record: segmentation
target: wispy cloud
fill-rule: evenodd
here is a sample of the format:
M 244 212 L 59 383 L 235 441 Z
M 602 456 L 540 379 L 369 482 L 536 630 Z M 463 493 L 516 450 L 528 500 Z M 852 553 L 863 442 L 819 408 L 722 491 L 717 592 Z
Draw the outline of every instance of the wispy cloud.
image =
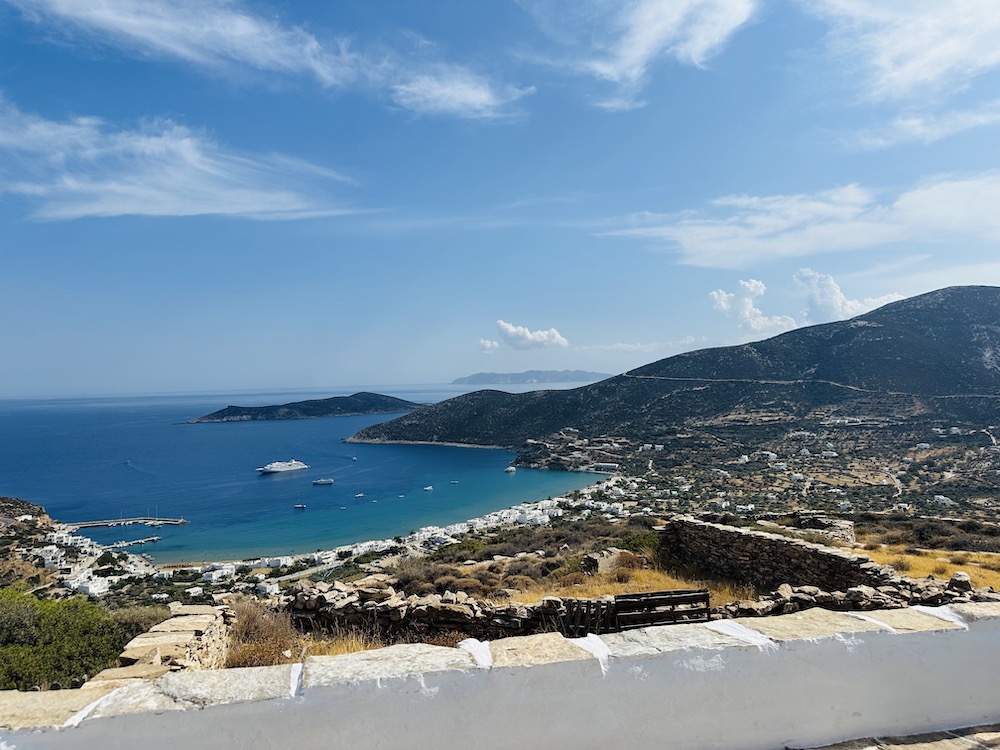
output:
M 751 19 L 756 7 L 756 0 L 633 0 L 623 3 L 608 3 L 597 0 L 576 0 L 570 3 L 522 2 L 544 31 L 568 48 L 569 57 L 554 63 L 614 85 L 614 93 L 599 100 L 598 105 L 611 110 L 630 109 L 644 105 L 638 95 L 647 82 L 650 69 L 658 59 L 668 58 L 685 65 L 702 66 L 724 48 L 733 34 Z
M 402 76 L 400 80 L 390 86 L 393 100 L 400 106 L 415 112 L 432 115 L 445 115 L 468 118 L 494 118 L 506 111 L 507 105 L 535 91 L 532 87 L 521 88 L 494 85 L 484 77 L 459 67 L 448 65 L 436 65 L 423 72 L 408 77 Z
M 533 90 L 494 83 L 489 78 L 461 66 L 427 56 L 433 45 L 420 45 L 422 52 L 389 50 L 382 47 L 366 49 L 345 34 L 333 34 L 322 38 L 305 29 L 256 15 L 228 0 L 31 0 L 5 0 L 33 22 L 71 37 L 81 35 L 124 50 L 138 57 L 181 61 L 216 75 L 243 76 L 262 74 L 313 78 L 321 87 L 355 87 L 385 94 L 397 105 L 420 115 L 438 115 L 472 119 L 491 119 L 509 116 L 507 106 Z
M 48 220 L 131 215 L 162 216 L 224 215 L 261 219 L 294 219 L 357 213 L 330 195 L 330 184 L 350 181 L 335 171 L 283 155 L 252 155 L 225 148 L 202 133 L 168 120 L 153 120 L 134 130 L 114 129 L 98 118 L 80 117 L 65 121 L 52 121 L 25 112 L 0 97 L 0 151 L 4 166 L 0 179 L 0 192 L 22 196 L 35 206 L 33 217 Z
M 992 100 L 974 109 L 964 110 L 956 110 L 939 114 L 913 112 L 896 117 L 885 126 L 864 130 L 849 138 L 848 143 L 863 149 L 877 150 L 907 143 L 919 143 L 928 144 L 972 129 L 1000 123 L 1000 100 Z
M 698 340 L 693 336 L 687 336 L 680 339 L 670 341 L 641 343 L 637 342 L 617 342 L 609 344 L 583 345 L 575 348 L 584 351 L 596 351 L 630 353 L 653 353 L 668 350 L 679 350 L 688 348 Z
M 804 0 L 802 7 L 828 21 L 832 29 L 830 41 L 832 51 L 865 75 L 867 92 L 874 99 L 895 100 L 932 93 L 949 93 L 968 86 L 973 78 L 1000 65 L 1000 4 L 978 0 L 911 0 L 905 3 L 874 3 L 867 0 Z
M 815 323 L 846 319 L 869 311 L 894 301 L 904 298 L 899 293 L 889 293 L 878 297 L 859 299 L 849 299 L 831 275 L 818 273 L 807 267 L 798 270 L 794 277 L 795 284 L 806 291 L 807 306 L 803 313 L 808 321 Z
M 1000 172 L 987 172 L 965 177 L 938 176 L 891 196 L 888 191 L 879 191 L 855 184 L 809 194 L 766 196 L 726 196 L 711 202 L 707 212 L 686 212 L 678 214 L 635 214 L 627 219 L 628 226 L 603 235 L 649 240 L 676 251 L 682 263 L 719 268 L 741 268 L 764 261 L 876 247 L 904 241 L 919 245 L 954 242 L 959 238 L 990 243 L 1000 242 L 1000 216 L 995 207 L 1000 204 Z
M 495 351 L 501 343 L 516 349 L 527 349 L 557 347 L 568 347 L 570 342 L 554 328 L 531 331 L 528 327 L 512 324 L 501 319 L 497 321 L 497 326 L 499 341 L 493 341 L 486 339 L 480 339 L 480 345 L 486 351 Z
M 739 289 L 733 293 L 720 289 L 710 292 L 709 296 L 715 309 L 729 316 L 734 316 L 738 321 L 740 327 L 756 333 L 774 334 L 793 329 L 799 325 L 792 317 L 785 315 L 768 316 L 758 307 L 756 301 L 766 293 L 766 286 L 757 279 L 739 280 Z

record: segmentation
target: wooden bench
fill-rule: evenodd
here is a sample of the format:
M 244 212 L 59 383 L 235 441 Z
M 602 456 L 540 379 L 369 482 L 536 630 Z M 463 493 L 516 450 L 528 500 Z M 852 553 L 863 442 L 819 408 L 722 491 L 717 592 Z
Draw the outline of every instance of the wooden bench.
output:
M 613 600 L 565 600 L 566 613 L 561 617 L 560 631 L 568 637 L 581 637 L 589 633 L 599 634 L 680 622 L 708 621 L 710 617 L 709 593 L 707 589 L 678 590 L 616 595 Z

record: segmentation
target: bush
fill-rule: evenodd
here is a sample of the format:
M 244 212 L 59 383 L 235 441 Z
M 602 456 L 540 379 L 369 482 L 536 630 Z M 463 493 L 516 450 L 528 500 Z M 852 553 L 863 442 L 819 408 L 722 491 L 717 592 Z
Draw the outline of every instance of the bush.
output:
M 226 666 L 233 667 L 269 666 L 282 663 L 298 656 L 296 652 L 299 636 L 292 623 L 289 613 L 275 611 L 256 600 L 244 600 L 234 604 L 233 608 L 236 618 L 230 630 L 229 649 Z M 293 652 L 287 658 L 284 654 L 289 651 Z
M 170 612 L 168 608 L 160 606 L 140 606 L 138 607 L 130 607 L 116 610 L 111 613 L 112 620 L 126 643 L 137 636 L 150 630 L 153 626 L 170 618 Z
M 116 663 L 118 655 L 129 639 L 107 610 L 82 598 L 59 601 L 37 599 L 31 595 L 9 589 L 0 589 L 0 689 L 27 690 L 35 686 L 46 688 L 55 682 L 65 687 L 87 675 L 92 675 Z
M 898 572 L 902 573 L 910 570 L 912 564 L 905 558 L 899 557 L 894 559 L 890 563 L 891 567 L 893 568 Z
M 454 591 L 460 591 L 464 592 L 470 596 L 477 597 L 481 597 L 485 592 L 485 587 L 478 579 L 469 577 L 456 579 L 454 582 Z

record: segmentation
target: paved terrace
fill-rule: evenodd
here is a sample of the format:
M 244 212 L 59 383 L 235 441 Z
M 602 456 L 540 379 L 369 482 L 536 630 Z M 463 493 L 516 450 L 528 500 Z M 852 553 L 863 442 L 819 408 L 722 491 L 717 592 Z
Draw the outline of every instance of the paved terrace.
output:
M 487 642 L 467 641 L 453 649 L 415 643 L 342 656 L 308 658 L 301 664 L 262 668 L 173 672 L 135 680 L 104 680 L 73 691 L 0 694 L 0 748 L 264 748 L 283 747 L 478 748 L 544 747 L 581 749 L 631 746 L 755 750 L 833 746 L 840 750 L 868 748 L 967 748 L 1000 746 L 996 731 L 951 731 L 1000 722 L 1000 604 L 988 603 L 936 608 L 917 607 L 850 614 L 816 609 L 790 615 L 665 626 L 571 640 L 554 633 Z M 903 740 L 888 739 L 922 732 L 946 733 Z

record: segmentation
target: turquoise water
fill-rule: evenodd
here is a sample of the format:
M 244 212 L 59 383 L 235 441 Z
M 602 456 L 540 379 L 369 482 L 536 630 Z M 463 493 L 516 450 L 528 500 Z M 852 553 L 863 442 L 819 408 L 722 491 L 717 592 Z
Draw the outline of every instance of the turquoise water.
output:
M 326 391 L 313 393 L 67 399 L 39 401 L 0 401 L 0 493 L 43 505 L 53 518 L 66 522 L 152 515 L 188 519 L 185 526 L 94 528 L 83 532 L 102 543 L 159 535 L 161 541 L 132 549 L 150 554 L 158 562 L 211 559 L 240 559 L 267 554 L 303 553 L 369 539 L 386 538 L 430 524 L 444 525 L 524 502 L 562 494 L 595 481 L 593 475 L 519 469 L 514 475 L 503 471 L 514 455 L 506 451 L 432 446 L 347 445 L 342 439 L 370 424 L 390 418 L 384 415 L 289 421 L 185 425 L 184 421 L 230 404 L 265 404 L 342 394 Z M 442 386 L 385 389 L 378 391 L 423 402 L 454 396 L 461 388 Z M 310 469 L 260 477 L 254 468 L 275 460 L 302 459 Z M 313 478 L 334 477 L 334 485 L 313 486 Z

